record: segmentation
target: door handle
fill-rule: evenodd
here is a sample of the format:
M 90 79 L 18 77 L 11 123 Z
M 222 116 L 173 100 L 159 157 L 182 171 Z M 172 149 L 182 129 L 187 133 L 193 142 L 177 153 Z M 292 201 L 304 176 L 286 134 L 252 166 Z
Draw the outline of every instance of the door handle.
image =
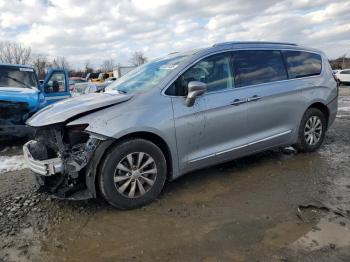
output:
M 230 105 L 234 105 L 237 106 L 241 104 L 243 104 L 247 102 L 247 99 L 236 99 L 230 103 L 232 104 Z
M 248 98 L 247 101 L 248 102 L 257 101 L 261 99 L 263 97 L 257 96 L 259 95 L 255 95 L 253 96 Z

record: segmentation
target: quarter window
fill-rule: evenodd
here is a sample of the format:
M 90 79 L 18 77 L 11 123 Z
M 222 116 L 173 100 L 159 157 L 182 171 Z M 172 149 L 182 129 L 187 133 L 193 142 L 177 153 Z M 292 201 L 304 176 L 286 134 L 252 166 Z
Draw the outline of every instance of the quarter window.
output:
M 235 69 L 235 73 L 236 85 L 240 87 L 259 84 L 283 80 L 287 80 L 287 75 L 283 61 L 280 51 L 266 50 L 243 50 L 241 51 L 235 51 L 234 53 L 233 60 Z
M 228 89 L 234 87 L 234 81 L 232 73 L 231 62 L 230 64 L 231 58 L 230 53 L 223 53 L 219 54 L 213 55 L 202 60 L 193 66 L 184 73 L 176 80 L 172 86 L 171 85 L 165 93 L 169 95 L 183 96 L 187 95 L 187 90 L 189 82 L 194 81 L 200 81 L 207 84 L 207 92 L 211 92 Z
M 322 63 L 321 56 L 317 54 L 313 53 L 306 52 L 300 51 L 282 51 L 283 55 L 285 59 L 290 80 L 291 79 L 310 76 L 319 75 L 321 72 Z

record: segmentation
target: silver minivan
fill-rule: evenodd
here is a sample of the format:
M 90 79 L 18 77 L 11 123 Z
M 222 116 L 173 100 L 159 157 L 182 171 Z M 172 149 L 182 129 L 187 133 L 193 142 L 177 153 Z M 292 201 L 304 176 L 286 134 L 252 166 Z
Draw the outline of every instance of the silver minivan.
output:
M 87 94 L 53 104 L 37 113 L 26 122 L 37 130 L 35 139 L 25 144 L 23 148 L 25 157 L 39 184 L 48 192 L 58 198 L 67 199 L 85 199 L 101 196 L 114 206 L 123 209 L 135 208 L 149 203 L 159 195 L 166 180 L 173 180 L 188 172 L 265 150 L 292 145 L 300 152 L 313 152 L 321 146 L 327 130 L 334 120 L 337 112 L 338 87 L 324 52 L 288 43 L 262 42 L 225 42 L 207 48 L 181 53 L 173 53 L 140 66 L 111 84 L 104 93 Z

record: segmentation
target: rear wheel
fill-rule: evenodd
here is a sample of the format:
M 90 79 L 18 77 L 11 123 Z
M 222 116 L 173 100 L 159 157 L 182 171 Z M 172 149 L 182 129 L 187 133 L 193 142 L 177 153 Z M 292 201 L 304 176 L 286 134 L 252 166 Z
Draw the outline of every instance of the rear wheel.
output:
M 320 147 L 324 140 L 325 134 L 327 127 L 327 123 L 325 115 L 319 109 L 315 108 L 309 108 L 305 113 L 303 117 L 299 128 L 298 141 L 295 146 L 299 151 L 304 152 L 312 152 L 316 150 Z
M 131 139 L 116 145 L 108 154 L 103 162 L 99 182 L 100 190 L 104 198 L 112 205 L 118 208 L 125 209 L 130 209 L 139 207 L 147 204 L 153 201 L 160 193 L 164 185 L 166 178 L 166 160 L 161 150 L 156 145 L 149 141 L 142 139 Z

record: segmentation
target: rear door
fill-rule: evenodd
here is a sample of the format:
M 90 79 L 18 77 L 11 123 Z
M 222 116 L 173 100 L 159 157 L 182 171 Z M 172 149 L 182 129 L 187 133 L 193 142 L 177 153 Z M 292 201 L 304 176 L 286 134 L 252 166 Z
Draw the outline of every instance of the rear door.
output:
M 266 148 L 283 144 L 289 142 L 292 136 L 292 133 L 296 126 L 297 111 L 301 108 L 297 106 L 300 101 L 300 93 L 298 85 L 290 81 L 286 81 L 288 77 L 281 52 L 277 50 L 242 50 L 240 51 L 235 51 L 233 57 L 236 84 L 238 88 L 244 89 L 245 96 L 247 99 L 247 127 L 246 132 L 249 142 L 249 148 L 250 152 L 260 151 Z
M 70 97 L 69 83 L 68 78 L 67 72 L 64 70 L 59 70 L 55 69 L 49 71 L 42 86 L 42 88 L 47 104 L 51 104 L 56 102 Z
M 240 147 L 245 143 L 244 139 L 246 126 L 246 107 L 244 98 L 241 90 L 234 88 L 234 83 L 231 64 L 231 52 L 226 52 L 207 57 L 197 63 L 180 76 L 170 88 L 176 90 L 176 96 L 173 96 L 172 100 L 177 141 L 177 145 L 180 167 L 181 171 L 187 171 L 221 162 L 244 154 L 246 148 Z M 208 88 L 207 92 L 196 99 L 195 104 L 191 107 L 186 106 L 185 101 L 185 96 L 187 93 L 187 86 L 190 81 L 200 81 L 206 83 Z

